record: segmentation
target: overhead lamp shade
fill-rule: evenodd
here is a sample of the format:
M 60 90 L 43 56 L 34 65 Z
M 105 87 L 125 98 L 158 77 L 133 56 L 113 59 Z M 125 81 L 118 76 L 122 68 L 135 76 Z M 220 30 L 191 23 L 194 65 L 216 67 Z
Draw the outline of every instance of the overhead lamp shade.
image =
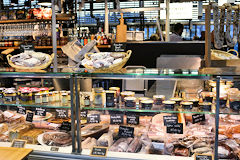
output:
M 38 5 L 45 6 L 51 6 L 51 0 L 39 0 Z

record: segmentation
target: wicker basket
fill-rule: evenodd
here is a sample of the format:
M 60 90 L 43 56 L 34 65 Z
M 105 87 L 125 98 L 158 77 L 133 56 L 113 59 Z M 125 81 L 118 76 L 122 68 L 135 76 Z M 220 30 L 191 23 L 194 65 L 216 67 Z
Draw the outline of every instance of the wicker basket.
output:
M 46 54 L 45 55 L 49 56 L 49 61 L 46 63 L 39 66 L 31 67 L 27 67 L 15 65 L 15 64 L 9 59 L 13 56 L 9 54 L 8 56 L 7 54 L 7 59 L 10 66 L 14 68 L 23 70 L 30 69 L 35 69 L 39 70 L 47 68 L 52 62 L 54 57 L 54 54 L 50 55 Z
M 235 59 L 239 59 L 238 56 L 239 55 L 237 51 L 232 49 L 228 50 L 227 52 L 219 50 L 211 50 L 211 60 L 224 60 Z M 237 55 L 236 56 L 228 52 L 235 52 Z M 224 58 L 225 57 L 227 58 Z
M 85 68 L 93 70 L 94 73 L 102 73 L 117 72 L 122 69 L 122 68 L 126 63 L 130 57 L 132 52 L 133 51 L 129 50 L 126 52 L 120 52 L 125 54 L 125 56 L 122 61 L 116 64 L 114 64 L 108 67 L 99 68 L 95 68 L 92 66 L 84 65 Z M 85 54 L 85 58 L 89 58 L 88 59 L 90 58 L 89 55 L 90 54 Z M 120 53 L 118 52 L 111 52 L 114 53 Z M 93 53 L 96 54 L 98 53 Z

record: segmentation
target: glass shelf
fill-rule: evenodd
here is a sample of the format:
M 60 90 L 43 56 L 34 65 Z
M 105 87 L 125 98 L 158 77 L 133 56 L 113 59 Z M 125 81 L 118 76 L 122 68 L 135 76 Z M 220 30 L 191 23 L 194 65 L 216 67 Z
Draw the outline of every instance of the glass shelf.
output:
M 52 73 L 54 72 L 50 73 L 51 72 L 46 73 L 30 72 L 0 72 L 0 77 L 3 78 L 8 78 L 10 77 L 15 78 L 19 77 L 17 78 L 71 78 L 69 77 L 73 74 L 71 73 L 59 73 L 61 72 Z
M 215 114 L 215 112 L 205 112 L 197 110 L 169 110 L 153 110 L 141 109 L 125 108 L 115 108 L 117 107 L 111 108 L 105 108 L 101 107 L 103 108 L 97 107 L 81 107 L 82 110 L 90 110 L 107 111 L 112 111 L 127 112 L 131 112 L 148 113 L 172 113 L 170 114 L 175 113 L 180 113 L 197 114 Z
M 17 107 L 15 106 L 31 107 L 38 108 L 36 107 L 49 108 L 62 108 L 67 109 L 71 108 L 70 105 L 70 101 L 69 104 L 65 105 L 64 105 L 60 102 L 50 103 L 44 104 L 46 103 L 42 104 L 37 104 L 33 102 L 25 103 L 20 103 L 12 102 L 14 103 L 8 102 L 0 102 L 0 106 L 13 106 Z
M 79 78 L 91 78 L 110 79 L 149 79 L 153 80 L 164 79 L 184 79 L 182 78 L 189 79 L 198 79 L 209 80 L 211 76 L 207 74 L 201 74 L 197 71 L 199 70 L 182 70 L 164 69 L 130 69 L 132 70 L 127 70 L 126 73 L 89 73 L 83 72 L 79 73 L 75 73 L 78 77 Z

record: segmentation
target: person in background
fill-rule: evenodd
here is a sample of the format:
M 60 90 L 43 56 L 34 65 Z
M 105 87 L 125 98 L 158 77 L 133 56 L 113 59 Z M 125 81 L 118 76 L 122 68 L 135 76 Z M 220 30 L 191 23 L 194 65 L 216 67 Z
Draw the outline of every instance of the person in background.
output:
M 174 30 L 172 34 L 170 36 L 170 41 L 182 41 L 183 40 L 181 36 L 183 31 L 184 26 L 182 25 L 184 24 L 178 23 L 174 25 Z
M 205 39 L 205 31 L 201 31 L 201 36 L 199 40 L 204 41 Z

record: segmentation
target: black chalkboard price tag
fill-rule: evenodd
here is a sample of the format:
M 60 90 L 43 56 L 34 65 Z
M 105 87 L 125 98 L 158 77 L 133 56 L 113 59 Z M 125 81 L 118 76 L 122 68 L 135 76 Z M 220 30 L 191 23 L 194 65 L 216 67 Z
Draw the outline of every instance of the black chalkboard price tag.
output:
M 169 124 L 177 124 L 178 122 L 178 117 L 176 116 L 163 116 L 164 124 L 164 126 L 167 126 Z
M 119 131 L 118 136 L 121 137 L 126 138 L 130 137 L 134 137 L 134 128 L 133 127 L 119 126 Z
M 18 105 L 20 106 L 17 106 L 17 113 L 22 114 L 24 114 L 25 116 L 26 112 L 26 108 L 22 106 Z
M 87 110 L 81 110 L 81 117 L 86 118 L 87 116 L 87 112 L 88 114 Z
M 44 108 L 39 107 L 41 108 L 36 108 L 35 113 L 35 115 L 42 116 L 46 116 L 46 109 Z
M 63 122 L 60 128 L 60 130 L 71 131 L 71 123 L 69 122 Z
M 68 116 L 68 110 L 66 109 L 56 109 L 56 118 L 67 118 Z
M 123 115 L 110 115 L 110 124 L 123 124 Z
M 100 115 L 98 114 L 90 114 L 92 115 L 87 115 L 87 123 L 100 123 Z
M 90 156 L 101 157 L 106 157 L 107 155 L 108 147 L 106 147 L 94 146 L 91 151 Z
M 183 124 L 182 123 L 178 123 L 176 124 L 169 124 L 165 127 L 167 127 L 167 133 L 172 134 L 183 134 Z
M 34 121 L 33 120 L 34 113 L 32 112 L 28 112 L 26 117 L 26 121 L 30 122 Z
M 127 115 L 127 124 L 129 124 L 138 125 L 139 123 L 139 116 L 135 115 Z
M 193 115 L 192 116 L 192 122 L 193 124 L 205 121 L 205 115 L 203 114 L 195 114 Z
M 114 43 L 112 46 L 112 51 L 115 52 L 125 52 L 126 50 L 126 43 Z
M 23 52 L 26 50 L 34 50 L 34 44 L 32 43 L 28 43 L 30 44 L 21 44 L 20 47 L 20 51 Z
M 213 155 L 197 154 L 195 154 L 194 158 L 195 156 L 195 160 L 214 160 Z
M 28 142 L 26 140 L 14 139 L 11 145 L 11 147 L 20 148 L 24 148 L 26 143 Z

